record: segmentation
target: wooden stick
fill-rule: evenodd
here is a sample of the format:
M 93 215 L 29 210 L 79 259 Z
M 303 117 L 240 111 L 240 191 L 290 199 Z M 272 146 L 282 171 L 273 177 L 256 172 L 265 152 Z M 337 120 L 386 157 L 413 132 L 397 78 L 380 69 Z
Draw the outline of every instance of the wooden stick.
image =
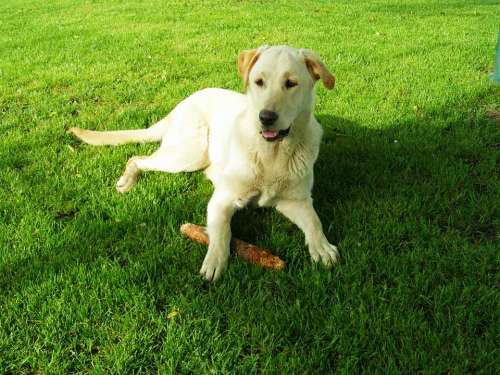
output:
M 232 238 L 231 242 L 231 246 L 238 256 L 249 262 L 262 267 L 275 270 L 281 270 L 285 268 L 286 264 L 283 260 L 266 250 L 236 238 Z M 184 223 L 180 229 L 181 233 L 190 239 L 202 244 L 207 245 L 209 244 L 209 239 L 205 227 L 189 223 Z

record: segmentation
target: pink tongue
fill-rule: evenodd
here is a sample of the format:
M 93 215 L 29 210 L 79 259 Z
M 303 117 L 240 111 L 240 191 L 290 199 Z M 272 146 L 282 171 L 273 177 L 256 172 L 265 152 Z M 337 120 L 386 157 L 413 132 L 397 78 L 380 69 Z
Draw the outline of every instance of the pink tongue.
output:
M 262 131 L 262 135 L 266 138 L 273 138 L 277 136 L 277 131 Z

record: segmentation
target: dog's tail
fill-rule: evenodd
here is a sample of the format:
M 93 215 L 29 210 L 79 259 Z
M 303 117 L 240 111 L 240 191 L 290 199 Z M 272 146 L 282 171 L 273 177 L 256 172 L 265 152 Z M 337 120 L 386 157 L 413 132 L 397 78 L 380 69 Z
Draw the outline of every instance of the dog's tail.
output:
M 72 134 L 84 142 L 95 146 L 104 145 L 118 145 L 130 143 L 137 143 L 160 142 L 167 129 L 168 121 L 167 122 L 168 116 L 146 129 L 129 130 L 107 131 L 95 131 L 72 127 L 67 132 Z

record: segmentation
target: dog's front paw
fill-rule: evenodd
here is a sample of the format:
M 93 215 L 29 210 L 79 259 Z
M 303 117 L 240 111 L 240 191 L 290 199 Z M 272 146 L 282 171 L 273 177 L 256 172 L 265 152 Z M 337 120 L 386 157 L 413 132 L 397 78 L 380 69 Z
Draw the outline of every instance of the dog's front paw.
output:
M 329 243 L 327 239 L 323 238 L 315 243 L 309 245 L 309 251 L 312 259 L 316 264 L 320 261 L 327 267 L 331 267 L 337 262 L 339 257 L 339 253 L 337 247 Z
M 204 279 L 210 282 L 215 281 L 220 277 L 227 266 L 229 254 L 230 251 L 216 250 L 209 248 L 202 265 L 200 272 Z

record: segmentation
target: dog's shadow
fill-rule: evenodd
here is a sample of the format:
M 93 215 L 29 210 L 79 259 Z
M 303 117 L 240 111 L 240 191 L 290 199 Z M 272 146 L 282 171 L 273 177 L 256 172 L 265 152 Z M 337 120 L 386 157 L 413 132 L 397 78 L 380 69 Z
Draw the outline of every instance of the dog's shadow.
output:
M 491 217 L 486 220 L 477 220 L 480 214 L 473 209 L 471 201 L 455 199 L 454 173 L 460 169 L 465 182 L 474 194 L 481 194 L 488 191 L 485 180 L 492 172 L 488 160 L 494 162 L 493 152 L 497 152 L 499 142 L 495 138 L 494 123 L 483 114 L 478 117 L 471 114 L 477 112 L 478 99 L 491 94 L 493 87 L 477 97 L 448 103 L 441 109 L 418 113 L 404 122 L 378 129 L 374 129 L 347 119 L 327 114 L 320 114 L 315 116 L 324 128 L 324 135 L 318 159 L 316 163 L 313 193 L 314 205 L 322 221 L 325 232 L 332 243 L 337 244 L 342 241 L 354 217 L 365 207 L 372 210 L 378 206 L 387 208 L 391 202 L 402 205 L 407 201 L 421 201 L 421 205 L 408 203 L 408 211 L 403 216 L 414 215 L 435 223 L 439 232 L 455 230 L 466 234 L 468 240 L 475 243 L 483 241 L 490 242 L 496 240 L 496 229 Z M 248 239 L 259 238 L 263 241 L 263 233 L 268 233 L 271 225 L 283 226 L 290 236 L 294 231 L 294 227 L 272 209 L 266 209 L 261 211 L 245 210 L 236 215 L 233 223 L 234 231 Z M 432 206 L 437 193 L 442 195 L 443 203 Z M 449 198 L 453 199 L 453 210 L 448 205 Z M 476 133 L 476 140 L 471 136 L 471 132 Z M 357 211 L 356 215 L 352 215 L 351 208 Z

